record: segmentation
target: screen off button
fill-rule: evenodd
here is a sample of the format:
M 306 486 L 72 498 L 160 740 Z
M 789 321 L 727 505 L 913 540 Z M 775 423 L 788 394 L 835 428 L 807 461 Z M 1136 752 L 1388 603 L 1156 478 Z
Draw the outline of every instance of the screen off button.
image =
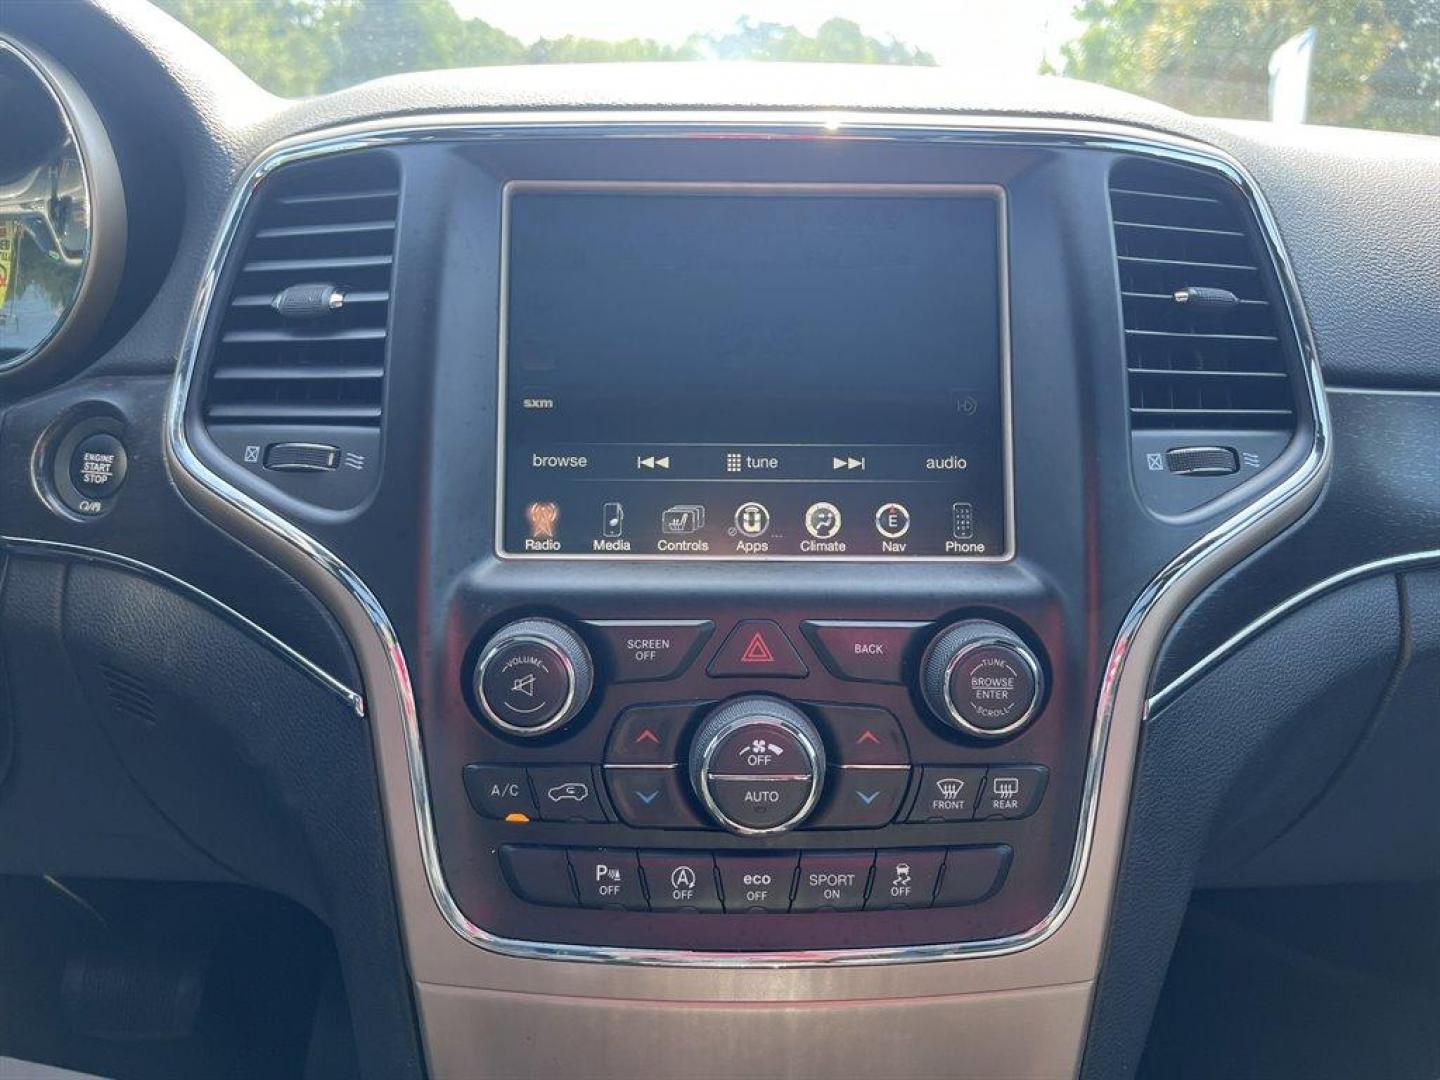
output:
M 639 621 L 597 620 L 585 624 L 601 636 L 611 663 L 611 681 L 618 683 L 672 679 L 683 673 L 713 632 L 713 624 L 705 620 L 677 621 Z

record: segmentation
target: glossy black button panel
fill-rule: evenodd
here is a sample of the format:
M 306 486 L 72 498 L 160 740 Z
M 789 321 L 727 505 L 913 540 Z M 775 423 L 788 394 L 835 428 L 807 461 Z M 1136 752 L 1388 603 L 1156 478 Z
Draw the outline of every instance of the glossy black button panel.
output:
M 463 778 L 467 794 L 474 809 L 483 816 L 503 820 L 512 814 L 531 820 L 538 815 L 533 801 L 526 771 L 523 767 L 506 765 L 470 764 L 464 767 Z
M 652 620 L 627 621 L 598 620 L 585 623 L 603 641 L 609 662 L 610 681 L 616 683 L 673 679 L 684 673 L 712 634 L 714 624 L 705 620 L 672 621 Z
M 1008 845 L 993 846 L 950 849 L 947 853 L 940 883 L 933 902 L 936 907 L 959 906 L 977 903 L 993 895 L 1002 886 L 1014 853 Z
M 827 669 L 839 679 L 895 684 L 903 681 L 903 669 L 907 650 L 917 634 L 929 624 L 910 622 L 881 622 L 816 620 L 802 623 L 802 630 Z
M 617 816 L 628 825 L 638 828 L 667 828 L 683 829 L 703 827 L 703 823 L 692 808 L 684 789 L 682 775 L 676 766 L 664 767 L 608 767 L 604 769 L 606 782 Z
M 522 898 L 534 904 L 574 907 L 578 901 L 565 851 L 561 849 L 503 845 L 499 851 L 502 869 L 512 889 Z
M 994 818 L 1017 819 L 1031 815 L 1039 805 L 1048 782 L 1048 770 L 1043 765 L 994 766 L 990 767 L 975 813 L 976 819 Z
M 638 851 L 627 849 L 570 849 L 503 845 L 499 851 L 502 870 L 512 889 L 526 901 L 544 905 L 662 912 L 789 913 L 930 908 L 974 904 L 991 897 L 1002 887 L 1014 855 L 1009 845 L 888 850 L 777 852 Z
M 607 820 L 592 769 L 587 765 L 559 765 L 555 766 L 533 766 L 527 769 L 539 818 L 545 821 L 603 822 Z
M 707 672 L 713 678 L 747 677 L 752 678 L 805 678 L 810 672 L 781 626 L 771 620 L 743 620 L 735 626 L 710 661 Z
M 907 767 L 831 768 L 826 786 L 826 799 L 821 809 L 807 824 L 808 828 L 829 829 L 866 829 L 882 827 L 892 821 L 902 804 L 909 785 L 911 770 Z

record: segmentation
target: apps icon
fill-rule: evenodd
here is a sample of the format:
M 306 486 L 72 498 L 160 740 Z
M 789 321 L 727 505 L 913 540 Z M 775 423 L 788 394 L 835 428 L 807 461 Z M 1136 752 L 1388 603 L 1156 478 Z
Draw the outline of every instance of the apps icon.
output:
M 907 535 L 911 522 L 910 513 L 904 505 L 893 502 L 882 504 L 877 511 L 875 517 L 875 527 L 882 537 L 891 540 L 897 540 Z
M 752 539 L 761 537 L 768 531 L 770 524 L 770 515 L 768 509 L 762 504 L 753 501 L 742 504 L 735 512 L 734 523 L 736 531 L 742 536 Z
M 831 539 L 840 531 L 842 523 L 841 511 L 834 504 L 827 502 L 816 502 L 807 509 L 804 520 L 806 529 L 813 538 L 821 540 Z
M 678 504 L 668 508 L 662 512 L 661 528 L 664 535 L 676 536 L 689 535 L 701 530 L 705 523 L 705 510 L 703 506 L 692 504 Z

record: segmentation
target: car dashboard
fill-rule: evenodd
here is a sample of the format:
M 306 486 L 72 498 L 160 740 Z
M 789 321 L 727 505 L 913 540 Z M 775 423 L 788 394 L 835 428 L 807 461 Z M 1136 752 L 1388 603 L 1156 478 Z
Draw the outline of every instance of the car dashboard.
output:
M 0 643 L 8 698 L 0 730 L 0 871 L 17 876 L 242 886 L 295 901 L 328 933 L 360 1075 L 1130 1076 L 1138 1064 L 1192 890 L 1428 880 L 1440 870 L 1440 829 L 1395 793 L 1424 790 L 1437 748 L 1426 710 L 1440 675 L 1439 363 L 1434 241 L 1440 150 L 1421 137 L 1199 119 L 1114 92 L 1047 79 L 1008 87 L 958 87 L 929 72 L 597 67 L 403 75 L 302 102 L 265 96 L 159 13 L 98 1 L 49 20 L 27 3 L 0 15 L 0 40 L 57 87 L 95 184 L 90 286 L 56 352 L 2 371 Z

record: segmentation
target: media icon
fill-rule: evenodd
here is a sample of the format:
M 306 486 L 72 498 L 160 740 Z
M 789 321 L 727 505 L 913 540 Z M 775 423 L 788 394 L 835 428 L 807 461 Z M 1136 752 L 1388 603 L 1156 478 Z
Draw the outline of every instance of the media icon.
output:
M 841 511 L 834 504 L 827 502 L 816 502 L 807 509 L 804 520 L 806 529 L 813 538 L 821 540 L 831 539 L 840 531 L 842 523 Z
M 663 510 L 661 525 L 663 534 L 673 536 L 689 535 L 701 530 L 705 523 L 705 510 L 703 506 L 692 504 L 679 504 Z
M 624 508 L 620 502 L 606 502 L 603 507 L 602 520 L 602 535 L 606 538 L 618 538 L 623 535 L 624 521 Z
M 907 535 L 911 522 L 910 513 L 904 505 L 893 502 L 882 505 L 877 511 L 875 517 L 875 527 L 882 537 L 891 540 L 897 540 Z
M 735 528 L 740 535 L 752 539 L 761 537 L 768 531 L 770 524 L 770 515 L 768 509 L 762 504 L 753 501 L 742 504 L 736 511 L 734 519 Z
M 952 505 L 952 535 L 955 540 L 972 540 L 974 536 L 974 515 L 973 504 L 966 502 L 957 502 Z
M 546 502 L 534 502 L 528 505 L 525 512 L 532 539 L 554 539 L 560 513 L 557 502 Z

